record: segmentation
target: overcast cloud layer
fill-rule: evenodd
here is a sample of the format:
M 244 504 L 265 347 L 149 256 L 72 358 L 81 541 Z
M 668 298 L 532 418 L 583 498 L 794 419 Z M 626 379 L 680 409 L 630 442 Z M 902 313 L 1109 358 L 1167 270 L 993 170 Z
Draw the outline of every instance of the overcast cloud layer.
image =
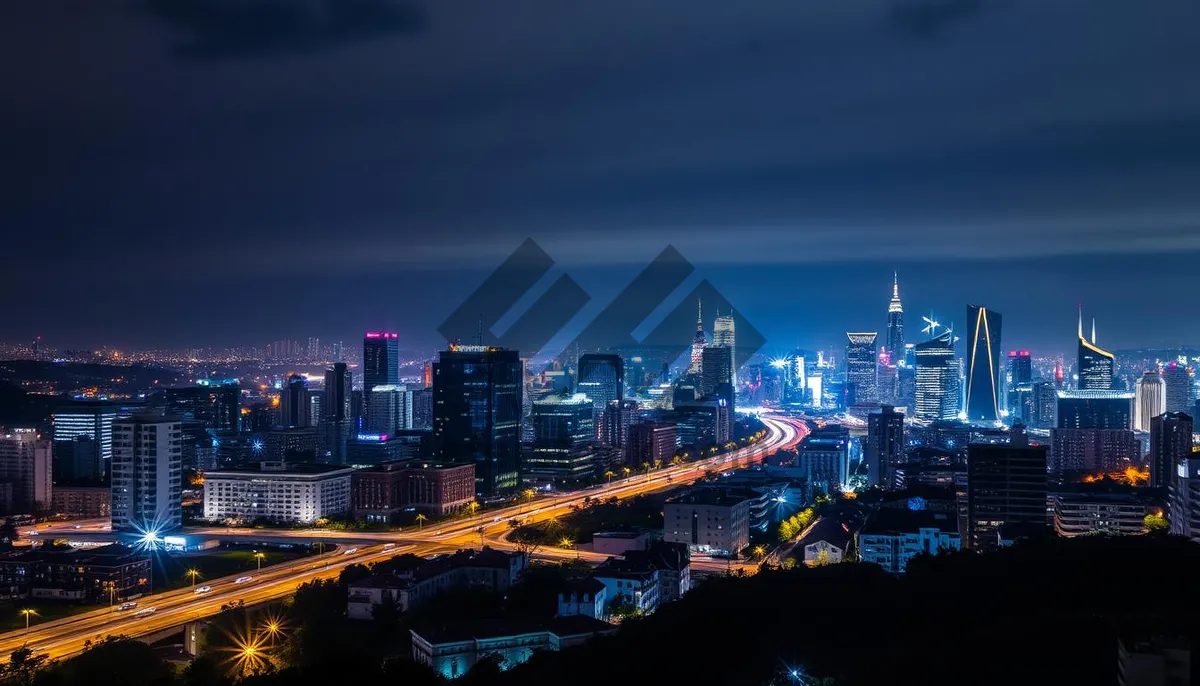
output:
M 727 274 L 717 287 L 739 304 L 771 291 L 784 300 L 743 307 L 769 339 L 833 342 L 838 327 L 880 326 L 891 269 L 901 268 L 919 304 L 958 312 L 965 298 L 1007 303 L 1006 324 L 1017 340 L 1052 345 L 1051 336 L 1031 324 L 1067 319 L 1077 300 L 1099 298 L 1113 279 L 1128 278 L 1128 288 L 1096 303 L 1119 345 L 1200 340 L 1200 327 L 1157 303 L 1177 289 L 1192 301 L 1191 254 L 1200 251 L 1200 4 L 1191 0 L 863 0 L 675 1 L 454 0 L 402 3 L 383 0 L 45 0 L 0 8 L 0 76 L 8 91 L 0 115 L 8 180 L 3 223 L 10 252 L 0 303 L 14 314 L 0 332 L 9 340 L 41 333 L 78 344 L 260 341 L 291 335 L 352 336 L 375 321 L 422 330 L 412 338 L 424 344 L 445 314 L 527 235 L 535 238 L 566 268 L 598 270 L 588 290 L 601 301 L 669 241 L 699 266 Z M 117 320 L 123 299 L 135 294 L 160 308 L 170 335 L 131 331 Z M 1034 267 L 1057 276 L 1062 293 L 1032 290 L 1004 276 Z M 806 297 L 829 281 L 870 283 L 861 300 Z M 785 302 L 789 317 L 771 320 Z M 77 302 L 67 319 L 61 302 Z

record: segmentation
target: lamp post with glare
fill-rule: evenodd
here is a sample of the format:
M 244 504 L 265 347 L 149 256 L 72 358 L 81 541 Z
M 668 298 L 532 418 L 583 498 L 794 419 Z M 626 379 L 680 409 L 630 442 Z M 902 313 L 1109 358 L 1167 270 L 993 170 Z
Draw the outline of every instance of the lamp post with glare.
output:
M 192 587 L 195 587 L 196 580 L 200 575 L 200 571 L 194 568 L 189 568 L 185 573 L 186 576 L 190 577 Z
M 38 616 L 38 613 L 33 609 L 29 608 L 25 608 L 20 610 L 20 614 L 24 615 L 25 619 L 25 631 L 27 635 L 30 627 L 30 620 L 31 616 Z
M 255 560 L 256 558 L 258 571 L 261 571 L 261 567 L 262 561 L 265 557 L 265 553 L 259 551 L 254 551 L 254 556 Z

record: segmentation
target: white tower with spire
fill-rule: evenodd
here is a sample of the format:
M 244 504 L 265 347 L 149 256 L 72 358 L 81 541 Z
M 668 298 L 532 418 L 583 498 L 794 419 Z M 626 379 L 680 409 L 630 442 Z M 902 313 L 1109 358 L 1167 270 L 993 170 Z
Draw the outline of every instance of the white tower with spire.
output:
M 904 362 L 905 348 L 905 341 L 903 319 L 903 309 L 898 290 L 898 274 L 894 271 L 893 290 L 892 296 L 888 308 L 888 323 L 886 333 L 885 348 L 890 357 L 891 366 L 899 366 Z
M 688 374 L 696 374 L 700 373 L 702 364 L 703 350 L 707 344 L 707 340 L 703 329 L 702 312 L 702 302 L 698 299 L 697 323 L 692 345 L 690 364 L 688 370 Z

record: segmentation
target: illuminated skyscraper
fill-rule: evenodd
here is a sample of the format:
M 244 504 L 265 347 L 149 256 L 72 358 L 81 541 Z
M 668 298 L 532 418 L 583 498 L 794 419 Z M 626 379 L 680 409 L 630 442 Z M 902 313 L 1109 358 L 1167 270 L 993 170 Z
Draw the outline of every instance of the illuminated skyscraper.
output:
M 1193 384 L 1191 370 L 1187 367 L 1176 362 L 1172 361 L 1163 368 L 1162 376 L 1166 386 L 1166 412 L 1185 412 L 1190 411 Z
M 732 366 L 732 370 L 730 382 L 736 384 L 737 372 L 737 364 L 735 341 L 735 326 L 733 314 L 732 312 L 723 316 L 718 314 L 714 322 L 712 346 L 728 348 Z
M 903 309 L 898 292 L 898 275 L 894 274 L 893 293 L 888 308 L 888 321 L 886 337 L 886 350 L 890 357 L 891 366 L 904 366 L 905 341 L 903 319 Z
M 1148 371 L 1136 382 L 1134 425 L 1134 429 L 1138 431 L 1150 431 L 1152 419 L 1166 412 L 1166 384 L 1161 375 L 1156 371 Z
M 281 392 L 280 403 L 280 415 L 279 426 L 286 428 L 306 428 L 312 426 L 309 401 L 308 384 L 304 377 L 292 373 Z
M 968 421 L 996 421 L 999 417 L 1001 315 L 982 306 L 968 305 L 967 312 L 968 330 L 966 358 L 967 362 L 966 379 L 967 386 L 965 408 Z
M 872 403 L 878 401 L 877 374 L 877 353 L 876 344 L 877 332 L 847 332 L 848 343 L 846 349 L 846 382 L 854 384 L 856 403 Z
M 487 496 L 516 488 L 519 481 L 523 378 L 523 364 L 517 351 L 487 346 L 457 344 L 441 352 L 433 370 L 433 422 L 435 458 L 462 463 L 475 463 L 476 493 Z
M 915 417 L 924 421 L 952 420 L 957 418 L 959 410 L 958 364 L 954 354 L 953 332 L 948 330 L 914 346 L 916 371 L 915 376 Z
M 364 403 L 369 404 L 372 389 L 379 385 L 392 385 L 399 384 L 398 334 L 389 332 L 368 332 L 364 334 L 363 351 L 363 393 Z M 368 408 L 364 407 L 364 415 Z
M 1084 336 L 1083 331 L 1082 310 L 1080 306 L 1078 329 L 1078 360 L 1077 364 L 1078 388 L 1082 390 L 1108 390 L 1112 388 L 1114 365 L 1114 358 L 1113 354 L 1096 346 L 1095 321 L 1093 321 L 1090 343 Z
M 615 354 L 588 353 L 580 356 L 578 363 L 578 381 L 576 385 L 576 391 L 587 395 L 598 412 L 603 410 L 612 401 L 624 401 L 624 366 L 622 356 Z
M 690 364 L 688 370 L 688 374 L 697 374 L 701 371 L 703 350 L 707 345 L 707 340 L 704 333 L 702 319 L 702 304 L 698 300 L 698 316 L 696 329 L 693 340 L 690 359 Z

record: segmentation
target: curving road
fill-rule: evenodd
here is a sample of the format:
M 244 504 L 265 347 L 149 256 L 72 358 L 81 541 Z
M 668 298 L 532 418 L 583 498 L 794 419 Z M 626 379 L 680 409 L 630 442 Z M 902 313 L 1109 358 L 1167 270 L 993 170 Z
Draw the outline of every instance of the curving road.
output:
M 222 605 L 243 601 L 249 606 L 289 596 L 300 583 L 322 578 L 335 578 L 348 564 L 370 562 L 404 552 L 425 556 L 486 544 L 503 550 L 514 547 L 504 539 L 512 519 L 532 524 L 565 514 L 585 499 L 626 498 L 667 489 L 699 479 L 704 473 L 740 469 L 759 463 L 766 454 L 797 445 L 808 432 L 802 420 L 779 416 L 762 416 L 768 434 L 758 442 L 727 454 L 665 468 L 594 487 L 483 513 L 478 516 L 441 525 L 400 532 L 338 532 L 323 530 L 290 530 L 270 531 L 218 528 L 188 530 L 188 534 L 234 539 L 326 540 L 343 544 L 341 550 L 273 566 L 252 574 L 253 579 L 239 584 L 235 575 L 206 582 L 212 591 L 197 595 L 190 587 L 142 597 L 133 611 L 106 608 L 34 625 L 30 629 L 0 634 L 0 656 L 6 656 L 24 644 L 58 659 L 81 651 L 85 641 L 112 635 L 144 636 L 218 613 Z M 39 535 L 60 537 L 105 531 L 107 521 L 70 522 L 39 529 Z M 538 552 L 538 559 L 584 559 L 598 562 L 608 557 L 585 551 L 549 549 Z M 696 566 L 726 569 L 727 563 L 697 561 Z

